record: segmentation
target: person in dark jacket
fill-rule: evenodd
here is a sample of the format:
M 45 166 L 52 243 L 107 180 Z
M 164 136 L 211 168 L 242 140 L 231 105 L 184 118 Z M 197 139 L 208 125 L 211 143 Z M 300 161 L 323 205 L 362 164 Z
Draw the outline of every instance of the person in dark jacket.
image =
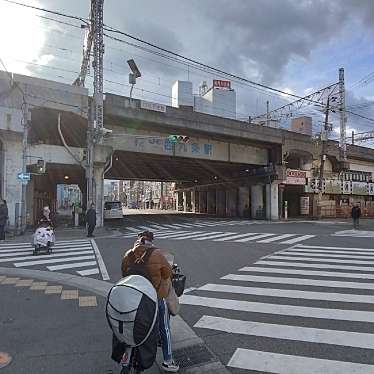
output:
M 0 241 L 4 241 L 5 239 L 5 229 L 6 223 L 8 219 L 8 209 L 5 200 L 0 199 Z
M 359 221 L 361 214 L 361 210 L 358 204 L 355 204 L 352 209 L 351 214 L 352 220 L 353 218 L 353 223 L 354 229 L 359 229 Z
M 51 218 L 51 212 L 49 208 L 49 206 L 45 206 L 43 209 L 42 215 L 38 222 L 39 227 L 54 227 L 53 222 Z
M 87 232 L 87 237 L 94 237 L 93 232 L 95 228 L 96 224 L 96 214 L 95 205 L 93 202 L 90 207 L 86 213 L 86 218 L 87 228 L 88 234 Z

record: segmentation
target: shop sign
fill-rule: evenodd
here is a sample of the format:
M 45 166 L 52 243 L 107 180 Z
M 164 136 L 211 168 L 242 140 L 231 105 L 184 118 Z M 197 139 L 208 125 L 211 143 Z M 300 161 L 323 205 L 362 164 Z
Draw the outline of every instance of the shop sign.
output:
M 310 205 L 310 198 L 308 197 L 300 197 L 300 214 L 303 215 L 309 215 Z
M 352 194 L 357 195 L 368 195 L 368 192 L 367 183 L 363 182 L 352 182 Z
M 160 112 L 166 113 L 166 106 L 162 104 L 141 100 L 140 103 L 140 108 L 143 109 Z
M 231 82 L 227 80 L 213 80 L 213 87 L 224 88 L 231 89 Z
M 340 194 L 341 192 L 341 181 L 337 180 L 325 180 L 324 183 L 324 192 L 327 194 Z
M 306 171 L 291 169 L 287 169 L 286 175 L 286 179 L 285 184 L 296 185 L 305 185 L 306 183 Z
M 368 183 L 368 191 L 369 195 L 374 195 L 374 183 Z

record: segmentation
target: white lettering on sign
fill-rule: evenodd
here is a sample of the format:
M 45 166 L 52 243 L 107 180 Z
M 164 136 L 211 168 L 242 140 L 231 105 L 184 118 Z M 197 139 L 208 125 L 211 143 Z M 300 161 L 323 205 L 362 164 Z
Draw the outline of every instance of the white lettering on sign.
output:
M 306 183 L 306 171 L 290 169 L 287 169 L 286 178 L 285 184 L 300 185 L 305 185 Z
M 142 100 L 140 102 L 140 108 L 143 109 L 155 111 L 166 113 L 166 105 L 151 102 Z
M 231 87 L 231 81 L 223 80 L 213 80 L 213 87 L 226 88 L 230 89 Z

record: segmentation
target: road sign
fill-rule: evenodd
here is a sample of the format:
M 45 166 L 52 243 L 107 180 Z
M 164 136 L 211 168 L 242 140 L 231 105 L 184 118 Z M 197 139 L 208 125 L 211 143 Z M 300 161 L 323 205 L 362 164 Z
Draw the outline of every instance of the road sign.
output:
M 30 181 L 31 179 L 31 174 L 29 173 L 25 173 L 21 172 L 17 174 L 17 179 L 21 180 L 22 181 Z

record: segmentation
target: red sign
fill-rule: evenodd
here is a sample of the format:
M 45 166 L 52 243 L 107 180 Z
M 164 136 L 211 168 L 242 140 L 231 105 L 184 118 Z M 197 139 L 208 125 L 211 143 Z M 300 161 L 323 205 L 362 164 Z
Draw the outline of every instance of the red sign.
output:
M 300 185 L 305 185 L 306 183 L 306 171 L 291 169 L 287 169 L 287 175 L 285 183 L 287 184 Z
M 231 89 L 231 81 L 223 80 L 213 80 L 213 87 L 226 88 Z

